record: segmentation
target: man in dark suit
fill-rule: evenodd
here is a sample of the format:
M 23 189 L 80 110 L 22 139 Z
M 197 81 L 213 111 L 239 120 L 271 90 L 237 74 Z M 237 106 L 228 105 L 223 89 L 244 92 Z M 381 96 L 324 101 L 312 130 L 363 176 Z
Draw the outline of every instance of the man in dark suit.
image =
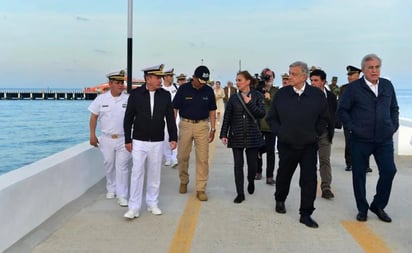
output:
M 331 190 L 332 172 L 330 160 L 332 140 L 334 135 L 335 122 L 335 118 L 337 107 L 337 99 L 335 95 L 330 90 L 325 89 L 326 81 L 326 74 L 323 70 L 319 69 L 315 69 L 310 73 L 310 77 L 311 85 L 320 89 L 324 94 L 327 99 L 328 106 L 329 112 L 329 118 L 327 128 L 319 137 L 318 142 L 319 149 L 318 153 L 319 157 L 319 167 L 321 182 L 322 197 L 326 199 L 334 198 L 334 194 Z
M 228 81 L 227 84 L 226 88 L 225 86 L 224 89 L 225 97 L 223 99 L 225 106 L 230 97 L 231 96 L 235 94 L 236 94 L 237 90 L 234 86 L 233 88 L 233 83 L 230 81 Z
M 291 180 L 298 164 L 300 165 L 300 185 L 301 189 L 300 222 L 311 228 L 317 228 L 318 224 L 310 217 L 314 210 L 314 202 L 316 197 L 317 179 L 317 166 L 318 136 L 324 132 L 329 118 L 327 103 L 325 96 L 318 88 L 313 87 L 306 83 L 309 71 L 307 64 L 299 61 L 292 63 L 289 67 L 289 81 L 290 85 L 284 87 L 277 92 L 271 106 L 266 119 L 273 132 L 278 138 L 279 168 L 277 172 L 275 198 L 276 204 L 275 211 L 279 213 L 286 213 L 285 201 L 289 192 Z
M 368 209 L 377 215 L 383 222 L 391 222 L 391 218 L 384 210 L 388 203 L 391 191 L 393 179 L 396 173 L 396 166 L 394 160 L 394 154 L 393 135 L 397 130 L 399 126 L 399 109 L 393 85 L 389 80 L 380 78 L 381 59 L 376 54 L 368 54 L 362 60 L 362 70 L 364 77 L 348 84 L 341 98 L 338 109 L 338 115 L 344 127 L 348 129 L 352 162 L 352 174 L 354 193 L 358 210 L 358 214 L 356 218 L 359 221 L 366 221 L 367 217 Z M 366 196 L 366 171 L 369 159 L 373 153 L 379 172 L 379 177 L 376 188 L 376 194 L 371 204 L 369 206 Z
M 355 66 L 349 65 L 346 67 L 347 73 L 348 84 L 343 84 L 340 88 L 340 95 L 341 97 L 347 85 L 352 82 L 358 80 L 360 77 L 360 73 L 363 71 Z M 343 128 L 345 139 L 345 159 L 346 167 L 345 171 L 351 171 L 352 169 L 352 165 L 348 137 L 349 139 L 349 131 L 345 128 Z M 372 169 L 371 169 L 369 164 L 368 163 L 367 172 L 372 172 Z

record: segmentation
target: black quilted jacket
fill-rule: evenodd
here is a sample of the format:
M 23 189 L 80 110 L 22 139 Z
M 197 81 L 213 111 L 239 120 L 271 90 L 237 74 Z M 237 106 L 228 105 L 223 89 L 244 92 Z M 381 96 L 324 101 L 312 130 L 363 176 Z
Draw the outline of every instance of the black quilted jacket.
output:
M 264 141 L 259 127 L 248 114 L 244 109 L 237 95 L 232 95 L 229 100 L 226 107 L 220 134 L 220 138 L 224 137 L 228 138 L 228 147 L 233 148 L 258 148 L 264 145 Z M 265 116 L 264 100 L 262 94 L 256 90 L 252 90 L 251 93 L 252 100 L 246 105 L 257 121 Z

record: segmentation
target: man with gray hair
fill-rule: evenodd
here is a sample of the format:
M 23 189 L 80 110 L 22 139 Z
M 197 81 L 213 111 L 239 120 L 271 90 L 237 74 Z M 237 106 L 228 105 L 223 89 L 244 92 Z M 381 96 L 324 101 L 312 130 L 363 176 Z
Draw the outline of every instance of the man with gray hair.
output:
M 380 72 L 382 61 L 376 54 L 368 54 L 362 60 L 361 66 L 364 77 L 348 84 L 340 100 L 338 111 L 338 115 L 344 127 L 348 129 L 349 133 L 349 142 L 352 161 L 352 176 L 354 193 L 358 210 L 357 221 L 367 221 L 367 217 L 368 209 L 377 215 L 379 219 L 385 222 L 391 222 L 391 218 L 384 210 L 388 203 L 391 191 L 393 179 L 396 173 L 396 166 L 394 160 L 394 154 L 393 135 L 397 130 L 399 126 L 399 109 L 393 85 L 389 80 L 380 78 Z M 366 198 L 366 170 L 368 166 L 369 159 L 372 154 L 374 156 L 379 172 L 379 177 L 376 188 L 376 193 L 370 206 Z
M 298 61 L 293 63 L 289 67 L 289 81 L 290 85 L 284 87 L 277 92 L 269 111 L 266 119 L 271 127 L 274 134 L 278 136 L 279 168 L 277 173 L 276 182 L 275 200 L 276 204 L 275 210 L 279 213 L 286 213 L 285 201 L 289 192 L 291 180 L 297 166 L 300 165 L 300 180 L 301 194 L 300 211 L 300 222 L 311 228 L 317 228 L 318 224 L 311 217 L 314 210 L 314 202 L 316 197 L 317 181 L 317 163 L 318 137 L 325 131 L 329 117 L 327 101 L 325 96 L 320 89 L 313 87 L 306 83 L 309 71 L 306 63 Z

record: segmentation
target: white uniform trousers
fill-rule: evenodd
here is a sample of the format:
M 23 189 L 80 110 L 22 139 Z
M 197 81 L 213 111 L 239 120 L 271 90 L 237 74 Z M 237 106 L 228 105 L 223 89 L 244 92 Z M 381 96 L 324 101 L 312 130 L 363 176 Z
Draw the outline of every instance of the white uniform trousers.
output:
M 99 139 L 99 148 L 103 155 L 104 161 L 104 168 L 106 172 L 106 186 L 107 192 L 114 193 L 119 197 L 126 198 L 126 200 L 128 196 L 129 172 L 129 164 L 131 157 L 131 153 L 126 150 L 123 137 L 114 139 L 107 135 L 102 135 Z
M 128 204 L 129 209 L 135 209 L 140 210 L 142 202 L 143 190 L 145 171 L 145 162 L 147 166 L 146 197 L 146 203 L 148 207 L 157 206 L 158 204 L 158 200 L 160 184 L 161 168 L 162 167 L 161 160 L 161 154 L 163 146 L 163 141 L 157 142 L 148 142 L 136 140 L 133 140 L 133 146 L 132 153 L 133 163 L 130 186 L 130 196 Z
M 176 148 L 173 150 L 170 149 L 169 134 L 167 128 L 167 123 L 165 123 L 164 136 L 163 153 L 166 162 L 167 161 L 168 161 L 172 163 L 177 163 L 177 148 Z M 177 127 L 179 120 L 179 115 L 178 118 L 176 120 Z M 178 127 L 176 128 L 178 129 Z

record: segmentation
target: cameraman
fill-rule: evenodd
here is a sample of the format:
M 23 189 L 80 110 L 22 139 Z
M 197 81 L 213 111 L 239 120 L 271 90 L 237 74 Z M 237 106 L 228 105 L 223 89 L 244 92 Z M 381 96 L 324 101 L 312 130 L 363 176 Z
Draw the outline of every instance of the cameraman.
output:
M 276 136 L 273 135 L 270 127 L 266 121 L 266 116 L 260 120 L 260 129 L 262 133 L 263 137 L 265 141 L 265 146 L 260 149 L 258 156 L 258 167 L 255 179 L 258 180 L 262 179 L 262 167 L 263 163 L 262 159 L 262 155 L 266 152 L 266 184 L 271 185 L 275 185 L 274 174 L 273 176 L 275 165 L 275 148 L 274 150 Z M 275 72 L 268 68 L 266 68 L 261 71 L 260 81 L 256 88 L 259 91 L 264 95 L 265 108 L 266 114 L 268 113 L 272 99 L 274 98 L 275 94 L 278 90 L 278 88 L 274 86 Z

